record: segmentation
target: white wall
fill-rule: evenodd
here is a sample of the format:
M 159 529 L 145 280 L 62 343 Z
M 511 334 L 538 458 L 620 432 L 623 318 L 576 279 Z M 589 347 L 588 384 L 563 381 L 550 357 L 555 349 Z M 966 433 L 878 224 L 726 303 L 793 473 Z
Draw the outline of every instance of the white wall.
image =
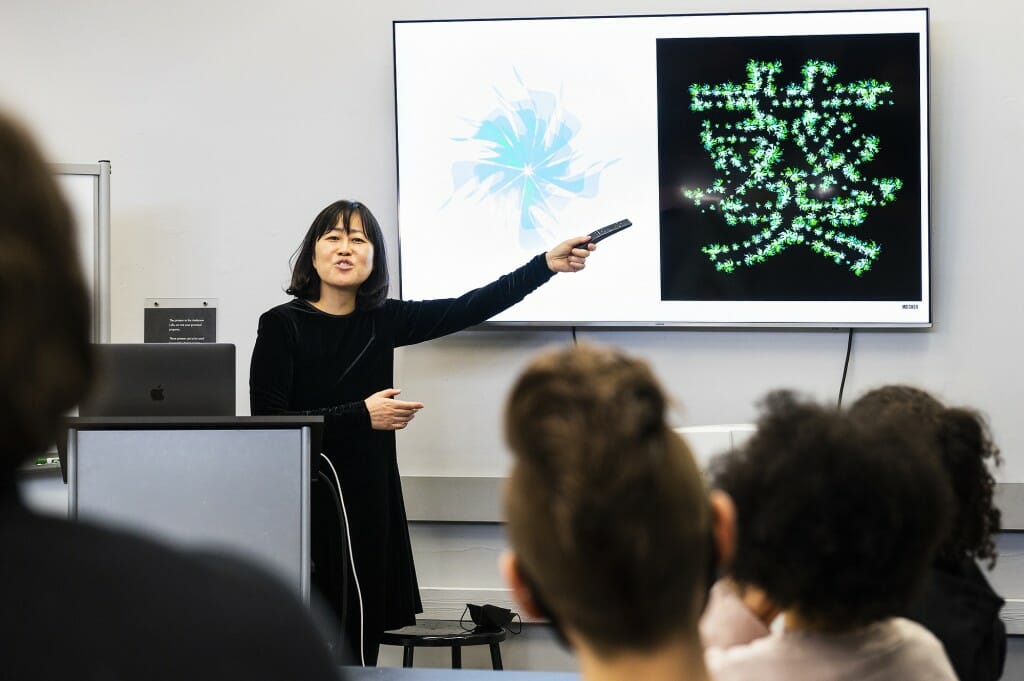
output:
M 239 413 L 247 413 L 248 361 L 260 312 L 284 300 L 289 256 L 318 210 L 338 197 L 358 198 L 372 207 L 386 229 L 395 261 L 396 179 L 391 27 L 392 19 L 850 8 L 846 0 L 685 1 L 558 0 L 503 2 L 385 0 L 361 4 L 313 0 L 185 0 L 169 3 L 128 0 L 3 0 L 0 11 L 0 103 L 28 119 L 54 162 L 112 161 L 112 341 L 142 341 L 144 297 L 217 297 L 219 340 L 238 344 Z M 856 332 L 847 395 L 881 383 L 906 380 L 934 390 L 950 400 L 975 405 L 989 414 L 1007 460 L 1001 480 L 1024 483 L 1024 425 L 1017 396 L 1024 369 L 1016 354 L 1022 329 L 1016 231 L 1024 109 L 1018 66 L 1020 9 L 1008 0 L 933 0 L 931 15 L 933 295 L 935 326 L 931 331 Z M 506 461 L 498 429 L 501 401 L 514 376 L 536 349 L 570 339 L 567 331 L 473 331 L 399 352 L 396 380 L 408 398 L 425 401 L 428 407 L 398 441 L 405 475 L 502 475 Z M 755 400 L 768 389 L 785 384 L 834 399 L 841 375 L 846 339 L 844 331 L 581 331 L 579 337 L 618 344 L 650 360 L 680 403 L 679 425 L 750 422 Z M 903 7 L 904 1 L 864 1 L 858 7 Z M 453 581 L 478 579 L 455 569 Z M 615 257 L 612 242 L 596 257 Z
M 0 100 L 30 121 L 55 162 L 112 161 L 113 341 L 141 341 L 144 297 L 217 297 L 221 340 L 239 345 L 239 413 L 247 413 L 247 366 L 259 312 L 283 300 L 289 257 L 317 210 L 338 197 L 358 197 L 372 207 L 388 230 L 394 260 L 396 185 L 391 20 L 412 18 L 848 8 L 847 2 L 643 2 L 559 0 L 507 3 L 393 0 L 356 5 L 309 0 L 253 3 L 236 0 L 187 0 L 180 2 L 6 0 L 0 6 Z M 1016 384 L 1024 371 L 1013 355 L 1021 329 L 1015 272 L 1016 156 L 1022 142 L 1015 3 L 990 1 L 983 5 L 940 0 L 931 4 L 932 144 L 935 329 L 923 332 L 857 332 L 847 391 L 896 380 L 918 382 L 956 401 L 975 404 L 990 414 L 1008 460 L 1001 479 L 1024 482 L 1024 428 L 1017 417 Z M 773 386 L 793 385 L 824 397 L 836 395 L 846 340 L 840 332 L 668 331 L 589 331 L 585 337 L 620 344 L 651 359 L 682 406 L 681 425 L 749 422 L 756 397 Z M 403 463 L 409 472 L 500 474 L 505 464 L 495 423 L 502 395 L 522 363 L 542 344 L 567 341 L 568 333 L 498 332 L 472 333 L 400 352 L 397 382 L 428 408 L 400 441 Z M 903 6 L 895 1 L 857 3 L 864 7 Z M 599 257 L 615 257 L 611 245 Z
M 338 197 L 357 197 L 375 209 L 394 245 L 396 207 L 391 19 L 504 15 L 848 8 L 849 2 L 632 2 L 593 0 L 501 3 L 385 1 L 358 5 L 310 0 L 252 3 L 239 0 L 187 0 L 180 2 L 5 0 L 0 9 L 0 102 L 30 120 L 55 162 L 113 161 L 113 341 L 141 341 L 143 297 L 216 297 L 221 340 L 239 345 L 239 410 L 247 414 L 248 362 L 259 312 L 285 299 L 289 257 L 317 210 Z M 936 327 L 927 332 L 857 332 L 847 393 L 894 380 L 912 381 L 987 411 L 1009 460 L 1001 479 L 1024 482 L 1024 427 L 1018 425 L 1016 385 L 1024 370 L 1014 359 L 1022 324 L 1017 303 L 1014 195 L 1018 192 L 1015 151 L 1022 145 L 1022 103 L 1016 68 L 1016 5 L 1006 1 L 972 4 L 943 0 L 932 3 L 931 30 L 934 286 Z M 842 371 L 845 336 L 842 332 L 670 331 L 588 331 L 580 336 L 623 345 L 652 362 L 683 406 L 680 425 L 750 422 L 756 398 L 771 387 L 789 384 L 822 396 L 836 396 Z M 428 408 L 398 444 L 406 472 L 501 474 L 505 464 L 496 424 L 502 396 L 516 372 L 538 346 L 568 340 L 568 332 L 475 332 L 399 352 L 397 381 L 409 397 L 424 400 Z M 860 2 L 861 7 L 886 7 L 886 2 Z M 615 257 L 611 245 L 598 257 Z

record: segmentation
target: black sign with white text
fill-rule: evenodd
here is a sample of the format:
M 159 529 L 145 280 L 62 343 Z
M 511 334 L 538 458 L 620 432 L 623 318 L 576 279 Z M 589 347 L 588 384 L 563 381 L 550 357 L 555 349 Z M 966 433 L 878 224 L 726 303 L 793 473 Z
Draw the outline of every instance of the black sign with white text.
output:
M 144 310 L 144 343 L 216 343 L 216 307 L 182 308 L 148 307 Z

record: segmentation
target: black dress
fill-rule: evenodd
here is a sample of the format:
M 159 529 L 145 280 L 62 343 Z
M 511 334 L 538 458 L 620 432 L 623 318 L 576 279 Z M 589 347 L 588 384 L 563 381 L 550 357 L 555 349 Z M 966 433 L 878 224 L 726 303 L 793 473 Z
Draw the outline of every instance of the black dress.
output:
M 313 583 L 338 614 L 350 645 L 356 647 L 360 639 L 360 610 L 357 598 L 361 595 L 364 650 L 367 664 L 375 664 L 381 632 L 415 623 L 415 613 L 422 612 L 397 465 L 394 431 L 372 430 L 364 400 L 376 392 L 393 387 L 393 349 L 443 336 L 482 322 L 518 302 L 553 276 L 541 254 L 525 265 L 487 285 L 455 299 L 420 301 L 387 300 L 381 307 L 338 316 L 325 313 L 300 298 L 273 308 L 261 316 L 250 371 L 251 414 L 324 414 L 323 452 L 337 469 L 348 517 L 359 595 L 353 579 L 343 580 L 341 530 L 334 503 L 321 485 L 314 485 L 312 528 Z M 349 598 L 342 613 L 344 590 Z

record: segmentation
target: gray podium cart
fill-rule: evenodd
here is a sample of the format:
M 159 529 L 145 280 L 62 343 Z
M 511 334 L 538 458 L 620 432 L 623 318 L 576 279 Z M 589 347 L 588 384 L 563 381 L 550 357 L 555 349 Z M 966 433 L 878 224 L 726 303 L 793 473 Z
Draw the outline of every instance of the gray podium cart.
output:
M 323 417 L 88 417 L 67 419 L 66 451 L 61 452 L 67 476 L 69 517 L 114 526 L 188 548 L 229 552 L 255 561 L 291 585 L 308 602 L 310 587 L 310 481 L 320 449 Z

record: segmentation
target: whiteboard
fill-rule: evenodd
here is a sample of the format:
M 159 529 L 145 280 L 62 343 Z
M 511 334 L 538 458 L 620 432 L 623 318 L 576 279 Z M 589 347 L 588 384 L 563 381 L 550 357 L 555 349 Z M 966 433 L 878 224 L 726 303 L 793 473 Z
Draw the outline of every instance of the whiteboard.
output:
M 52 166 L 58 185 L 69 205 L 77 238 L 77 247 L 83 272 L 90 294 L 92 310 L 92 342 L 110 342 L 110 161 L 101 161 L 94 164 L 56 164 Z

